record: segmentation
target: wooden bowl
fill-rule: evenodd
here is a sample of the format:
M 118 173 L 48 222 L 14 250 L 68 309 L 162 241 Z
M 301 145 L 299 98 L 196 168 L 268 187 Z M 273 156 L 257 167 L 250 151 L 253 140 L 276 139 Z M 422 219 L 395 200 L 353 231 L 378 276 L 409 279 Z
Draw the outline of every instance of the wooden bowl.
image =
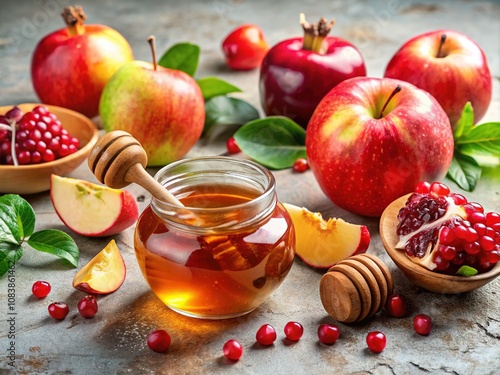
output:
M 380 233 L 383 244 L 388 254 L 405 276 L 413 283 L 427 290 L 439 293 L 448 294 L 456 294 L 471 291 L 483 286 L 496 278 L 500 273 L 500 263 L 497 263 L 494 268 L 487 272 L 468 277 L 462 276 L 440 274 L 429 270 L 411 261 L 402 250 L 394 248 L 398 241 L 398 237 L 396 233 L 396 228 L 398 224 L 397 216 L 399 211 L 405 204 L 410 194 L 408 194 L 394 201 L 386 208 L 381 217 L 380 222 Z
M 95 124 L 88 118 L 81 114 L 71 110 L 55 106 L 46 105 L 47 108 L 58 117 L 62 124 L 63 128 L 67 129 L 71 135 L 80 140 L 80 149 L 76 152 L 60 159 L 55 160 L 51 162 L 28 165 L 13 166 L 11 165 L 0 165 L 0 193 L 29 194 L 50 190 L 50 178 L 51 174 L 66 175 L 78 167 L 88 156 L 91 149 L 98 139 L 98 130 Z M 25 103 L 17 106 L 24 112 L 29 111 L 40 103 Z M 5 113 L 14 106 L 4 106 L 0 108 L 0 115 Z

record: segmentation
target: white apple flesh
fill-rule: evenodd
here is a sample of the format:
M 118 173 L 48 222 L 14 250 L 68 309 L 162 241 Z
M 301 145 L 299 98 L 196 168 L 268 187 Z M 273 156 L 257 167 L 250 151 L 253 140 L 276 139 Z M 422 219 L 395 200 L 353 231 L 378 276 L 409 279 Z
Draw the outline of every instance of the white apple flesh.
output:
M 127 190 L 114 189 L 79 179 L 58 176 L 53 174 L 51 178 L 50 194 L 52 203 L 57 214 L 63 223 L 70 229 L 80 235 L 97 237 L 114 235 L 123 231 L 135 223 L 138 217 L 138 208 L 134 196 Z

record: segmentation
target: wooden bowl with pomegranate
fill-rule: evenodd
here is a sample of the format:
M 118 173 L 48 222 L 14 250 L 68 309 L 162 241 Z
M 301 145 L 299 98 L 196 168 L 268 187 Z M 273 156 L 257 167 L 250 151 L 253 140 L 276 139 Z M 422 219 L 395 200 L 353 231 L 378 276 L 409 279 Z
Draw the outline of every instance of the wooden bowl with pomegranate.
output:
M 66 175 L 74 170 L 87 159 L 91 149 L 98 139 L 98 130 L 96 125 L 87 117 L 77 112 L 60 107 L 40 104 L 41 103 L 25 103 L 25 104 L 16 105 L 25 113 L 30 111 L 37 106 L 43 105 L 60 120 L 62 127 L 68 131 L 70 136 L 75 137 L 79 140 L 80 146 L 76 152 L 49 162 L 41 162 L 36 164 L 16 165 L 10 165 L 0 164 L 0 193 L 29 194 L 46 191 L 50 189 L 50 178 L 51 174 Z M 14 107 L 14 105 L 0 107 L 0 115 L 4 115 L 8 111 Z
M 409 259 L 403 250 L 395 248 L 399 238 L 396 232 L 398 224 L 398 212 L 405 204 L 410 194 L 408 194 L 394 201 L 386 208 L 381 217 L 379 229 L 383 244 L 388 254 L 404 275 L 412 282 L 416 285 L 427 290 L 439 293 L 448 294 L 455 294 L 472 291 L 494 280 L 500 273 L 500 262 L 487 272 L 477 274 L 473 276 L 463 276 L 442 274 L 428 269 L 416 263 Z

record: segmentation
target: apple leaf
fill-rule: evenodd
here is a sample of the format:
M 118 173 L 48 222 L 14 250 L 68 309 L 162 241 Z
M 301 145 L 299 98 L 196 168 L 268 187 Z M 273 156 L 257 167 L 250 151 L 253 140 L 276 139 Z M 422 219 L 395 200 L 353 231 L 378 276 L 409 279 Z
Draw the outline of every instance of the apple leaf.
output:
M 466 133 L 455 140 L 455 144 L 461 154 L 487 156 L 500 158 L 500 122 L 490 122 L 474 126 Z
M 223 80 L 216 77 L 206 77 L 196 80 L 202 92 L 205 101 L 217 96 L 225 95 L 236 92 L 241 92 L 242 90 L 235 86 Z
M 461 116 L 456 125 L 454 136 L 455 141 L 464 135 L 466 135 L 470 131 L 474 124 L 474 115 L 473 108 L 470 102 L 467 102 L 464 107 L 462 111 Z
M 159 60 L 158 65 L 166 68 L 183 71 L 191 76 L 194 76 L 198 66 L 200 51 L 200 47 L 194 44 L 188 43 L 178 43 L 168 49 Z
M 290 168 L 298 158 L 306 158 L 305 139 L 306 131 L 292 120 L 286 117 L 278 116 L 271 116 L 266 118 L 252 121 L 241 127 L 234 135 L 236 142 L 242 151 L 244 153 L 252 159 L 262 165 L 272 169 L 281 169 Z
M 73 266 L 77 268 L 79 256 L 79 252 L 78 248 L 71 237 L 66 233 L 59 230 L 51 229 L 43 230 L 36 232 L 29 238 L 27 242 L 30 246 L 39 251 L 48 253 L 67 260 Z
M 241 99 L 224 96 L 216 96 L 206 101 L 205 105 L 206 115 L 204 129 L 204 136 L 213 136 L 216 126 L 222 125 L 225 126 L 240 126 L 251 121 L 260 118 L 259 114 L 256 108 L 247 102 Z
M 0 277 L 6 274 L 11 266 L 14 265 L 17 260 L 21 258 L 23 252 L 21 245 L 5 242 L 0 242 Z
M 4 240 L 19 244 L 24 238 L 29 236 L 33 233 L 35 224 L 35 214 L 29 203 L 18 195 L 12 194 L 8 194 L 0 197 L 0 241 Z
M 456 183 L 462 189 L 469 192 L 473 191 L 481 175 L 482 169 L 474 158 L 470 156 L 457 153 L 455 153 L 448 171 L 447 176 L 449 178 Z
M 457 275 L 467 277 L 473 276 L 477 274 L 478 273 L 477 269 L 474 268 L 466 265 L 462 265 L 456 273 Z

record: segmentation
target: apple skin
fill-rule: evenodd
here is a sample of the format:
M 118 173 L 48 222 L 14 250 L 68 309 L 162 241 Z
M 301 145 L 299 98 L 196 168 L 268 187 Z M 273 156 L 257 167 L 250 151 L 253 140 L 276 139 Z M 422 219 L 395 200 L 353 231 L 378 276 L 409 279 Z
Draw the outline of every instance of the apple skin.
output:
M 384 76 L 409 82 L 433 95 L 437 100 L 450 118 L 450 122 L 453 127 L 460 117 L 466 103 L 470 101 L 474 111 L 474 118 L 477 123 L 485 114 L 491 100 L 492 92 L 492 78 L 484 52 L 474 41 L 467 36 L 451 30 L 436 30 L 416 36 L 405 43 L 401 47 L 391 59 L 386 68 Z M 437 57 L 440 41 L 443 34 L 447 35 L 441 51 L 442 57 Z
M 51 176 L 50 197 L 55 210 L 62 222 L 70 229 L 80 235 L 92 237 L 101 237 L 114 235 L 120 233 L 134 224 L 138 218 L 138 207 L 135 198 L 128 190 L 114 189 L 87 181 L 68 177 L 63 177 L 53 174 Z
M 271 48 L 266 55 L 261 66 L 259 84 L 260 101 L 264 112 L 269 116 L 283 115 L 290 118 L 305 128 L 316 107 L 321 100 L 331 89 L 344 80 L 354 77 L 366 75 L 365 63 L 361 54 L 351 43 L 338 37 L 326 36 L 323 42 L 325 53 L 323 54 L 303 49 L 303 37 L 292 38 L 281 42 Z
M 266 41 L 263 32 L 258 26 L 251 24 L 246 24 L 236 28 L 228 34 L 222 43 L 222 49 L 226 60 L 226 64 L 233 70 L 249 70 L 254 69 L 260 66 L 264 57 L 269 49 L 269 46 Z
M 134 61 L 126 64 L 118 70 L 108 82 L 102 94 L 99 110 L 103 127 L 106 131 L 121 130 L 128 132 L 142 144 L 148 156 L 148 166 L 162 166 L 182 158 L 196 143 L 202 134 L 205 118 L 204 100 L 200 88 L 194 79 L 183 71 L 169 69 L 157 66 L 155 71 L 153 64 L 140 61 Z
M 68 28 L 62 28 L 42 38 L 33 52 L 31 63 L 31 74 L 34 90 L 43 103 L 68 108 L 79 112 L 89 117 L 97 116 L 101 92 L 109 79 L 124 63 L 134 60 L 131 47 L 122 35 L 115 30 L 103 25 L 85 25 L 85 32 L 80 35 L 70 35 Z
M 437 101 L 428 93 L 406 82 L 385 78 L 360 77 L 344 81 L 329 92 L 321 102 L 313 115 L 306 131 L 306 151 L 310 167 L 320 187 L 329 199 L 338 206 L 348 211 L 365 216 L 379 217 L 387 205 L 401 196 L 413 191 L 419 181 L 438 181 L 446 175 L 453 156 L 454 141 L 449 119 Z M 398 85 L 402 88 L 389 102 L 382 118 L 378 118 L 383 105 Z

